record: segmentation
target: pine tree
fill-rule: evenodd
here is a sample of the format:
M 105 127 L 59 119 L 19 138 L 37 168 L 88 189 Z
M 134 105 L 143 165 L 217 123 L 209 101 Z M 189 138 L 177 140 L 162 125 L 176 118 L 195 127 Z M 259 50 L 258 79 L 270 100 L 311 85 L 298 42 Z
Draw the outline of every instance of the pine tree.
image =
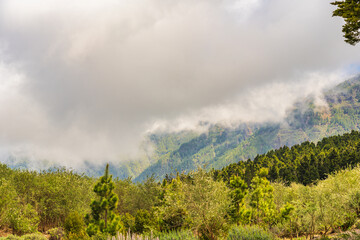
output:
M 230 209 L 229 215 L 230 215 L 234 222 L 239 223 L 239 222 L 248 223 L 250 216 L 250 212 L 246 209 L 245 204 L 245 198 L 248 193 L 248 187 L 244 180 L 243 180 L 238 176 L 232 176 L 230 180 L 230 182 L 229 186 L 231 190 L 230 194 L 232 203 Z
M 255 224 L 265 225 L 267 224 L 271 225 L 272 223 L 276 221 L 276 207 L 274 201 L 274 197 L 273 193 L 274 189 L 270 184 L 270 182 L 265 178 L 268 174 L 268 169 L 262 168 L 259 172 L 257 176 L 253 178 L 251 186 L 252 190 L 250 193 L 250 204 L 249 204 L 252 209 L 252 218 Z
M 345 43 L 346 42 L 352 45 L 356 45 L 360 40 L 360 1 L 358 0 L 345 0 L 341 1 L 337 1 L 330 3 L 337 6 L 337 9 L 333 11 L 333 16 L 337 16 L 341 17 L 345 20 L 345 24 L 343 26 L 342 30 L 344 34 L 345 39 Z
M 113 236 L 122 229 L 122 224 L 119 216 L 114 213 L 118 203 L 118 197 L 113 191 L 115 186 L 112 180 L 112 175 L 110 175 L 108 170 L 109 166 L 107 163 L 104 175 L 99 180 L 94 187 L 93 191 L 95 192 L 98 197 L 98 200 L 93 200 L 90 206 L 91 208 L 91 214 L 86 216 L 89 224 L 86 230 L 89 235 L 91 236 L 99 232 L 103 233 L 107 233 Z

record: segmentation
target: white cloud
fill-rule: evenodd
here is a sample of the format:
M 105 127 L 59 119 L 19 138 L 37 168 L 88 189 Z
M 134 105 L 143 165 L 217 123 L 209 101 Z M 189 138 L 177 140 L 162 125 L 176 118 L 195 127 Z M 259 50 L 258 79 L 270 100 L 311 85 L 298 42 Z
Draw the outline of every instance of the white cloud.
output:
M 86 159 L 95 161 L 111 159 L 118 160 L 135 151 L 143 133 L 154 128 L 153 123 L 169 129 L 195 128 L 199 120 L 211 122 L 219 121 L 233 123 L 242 120 L 269 120 L 281 118 L 287 106 L 297 97 L 313 91 L 306 88 L 315 86 L 318 81 L 310 73 L 319 73 L 323 76 L 328 76 L 352 64 L 360 64 L 360 50 L 344 43 L 341 34 L 341 19 L 331 18 L 332 5 L 322 0 L 283 1 L 237 0 L 177 0 L 171 1 L 149 0 L 80 0 L 76 1 L 42 0 L 27 1 L 15 0 L 2 0 L 0 4 L 0 33 L 1 53 L 0 90 L 4 93 L 0 98 L 0 127 L 3 133 L 0 137 L 3 149 L 17 149 L 21 152 L 70 164 Z M 6 79 L 18 79 L 11 83 Z

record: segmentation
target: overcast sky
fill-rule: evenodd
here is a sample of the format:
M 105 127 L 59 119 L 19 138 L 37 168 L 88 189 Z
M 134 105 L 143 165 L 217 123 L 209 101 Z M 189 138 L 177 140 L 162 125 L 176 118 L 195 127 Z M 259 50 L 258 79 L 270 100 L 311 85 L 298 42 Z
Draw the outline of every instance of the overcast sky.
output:
M 176 131 L 184 129 L 196 129 L 199 121 L 218 122 L 233 125 L 241 121 L 280 121 L 287 110 L 298 97 L 303 97 L 308 94 L 316 94 L 321 105 L 321 89 L 335 84 L 360 71 L 360 46 L 353 47 L 343 42 L 341 29 L 342 19 L 330 17 L 334 7 L 326 0 L 76 0 L 0 0 L 0 158 L 5 158 L 9 154 L 53 161 L 74 167 L 85 159 L 96 162 L 113 160 L 120 161 L 135 153 L 145 133 L 151 131 Z

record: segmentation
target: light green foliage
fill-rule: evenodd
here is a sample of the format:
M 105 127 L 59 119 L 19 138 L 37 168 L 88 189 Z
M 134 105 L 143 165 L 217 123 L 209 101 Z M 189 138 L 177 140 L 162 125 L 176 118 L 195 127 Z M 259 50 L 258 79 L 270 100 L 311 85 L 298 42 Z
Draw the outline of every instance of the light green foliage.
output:
M 268 174 L 268 170 L 263 168 L 259 171 L 258 176 L 254 177 L 252 181 L 251 188 L 250 197 L 249 195 L 250 202 L 249 204 L 251 208 L 252 214 L 252 220 L 255 224 L 264 225 L 273 225 L 276 221 L 276 207 L 274 201 L 274 197 L 273 193 L 274 189 L 270 184 L 270 182 L 265 178 Z
M 16 209 L 19 204 L 18 201 L 16 192 L 10 181 L 4 178 L 1 178 L 0 181 L 0 228 L 9 224 L 9 218 L 11 215 L 10 209 Z
M 288 201 L 295 209 L 290 211 L 289 220 L 286 224 L 279 224 L 278 226 L 281 230 L 283 235 L 304 235 L 311 237 L 320 232 L 324 237 L 330 232 L 335 229 L 339 229 L 346 230 L 355 224 L 359 207 L 359 200 L 358 195 L 360 188 L 359 184 L 360 180 L 360 168 L 358 167 L 351 170 L 344 170 L 329 176 L 327 180 L 320 181 L 317 185 L 305 186 L 298 184 L 293 184 L 289 187 L 282 186 L 281 184 L 274 184 L 274 194 L 277 199 L 276 203 L 279 207 Z
M 71 212 L 66 218 L 64 224 L 64 229 L 67 235 L 71 234 L 70 233 L 74 235 L 78 235 L 83 236 L 85 233 L 85 225 L 83 217 L 77 212 Z
M 43 235 L 39 233 L 35 233 L 31 234 L 23 235 L 21 238 L 21 240 L 47 240 L 47 238 Z
M 248 192 L 248 187 L 244 180 L 243 180 L 238 176 L 232 176 L 230 180 L 229 186 L 231 190 L 230 194 L 232 203 L 229 210 L 229 213 L 235 223 L 239 223 L 240 222 L 244 223 L 248 223 L 250 219 L 250 214 L 251 212 L 246 209 L 245 202 L 245 197 L 247 196 Z
M 44 231 L 50 228 L 59 226 L 63 224 L 66 217 L 70 212 L 75 211 L 84 213 L 88 210 L 92 195 L 91 188 L 92 180 L 86 177 L 64 169 L 56 169 L 38 173 L 33 171 L 25 171 L 17 170 L 13 172 L 11 180 L 21 202 L 32 205 L 38 214 L 40 220 L 39 227 Z
M 117 211 L 121 214 L 129 213 L 134 216 L 139 209 L 143 209 L 151 212 L 153 207 L 159 204 L 160 198 L 161 189 L 160 185 L 154 177 L 150 177 L 141 182 L 135 183 L 128 179 L 121 180 L 117 179 L 114 181 L 115 185 L 114 192 L 119 196 L 121 196 L 119 203 L 117 207 Z
M 185 185 L 185 205 L 190 217 L 192 220 L 192 228 L 199 233 L 200 239 L 216 239 L 220 236 L 225 236 L 227 229 L 227 222 L 225 218 L 227 211 L 227 207 L 230 205 L 229 190 L 223 182 L 214 181 L 211 175 L 207 174 L 204 170 L 198 168 L 198 171 L 193 173 L 192 176 L 193 180 Z
M 148 232 L 151 230 L 151 226 L 154 218 L 151 213 L 146 210 L 142 209 L 139 209 L 136 214 L 135 217 L 135 222 L 134 229 L 136 233 L 143 233 Z
M 64 238 L 65 234 L 63 229 L 61 228 L 54 228 L 50 229 L 46 232 L 50 235 L 49 240 L 60 240 Z
M 107 163 L 104 175 L 99 180 L 94 187 L 94 191 L 98 197 L 98 200 L 94 200 L 91 204 L 91 215 L 87 215 L 87 217 L 89 224 L 86 231 L 90 236 L 94 235 L 99 232 L 104 233 L 108 233 L 113 236 L 119 231 L 122 230 L 122 224 L 119 216 L 115 214 L 114 210 L 116 209 L 118 201 L 118 197 L 113 191 L 115 186 L 112 180 L 112 175 L 109 175 L 109 166 Z
M 360 40 L 360 1 L 358 0 L 345 0 L 341 1 L 337 1 L 330 3 L 337 6 L 337 9 L 333 11 L 333 16 L 337 16 L 341 17 L 345 20 L 345 24 L 343 26 L 342 30 L 344 34 L 345 39 L 345 43 L 346 42 L 352 45 L 356 45 Z
M 43 235 L 39 233 L 33 233 L 31 234 L 27 234 L 20 237 L 20 236 L 13 235 L 9 235 L 6 237 L 0 237 L 0 240 L 47 240 L 47 238 Z
M 200 239 L 216 239 L 220 236 L 226 235 L 227 227 L 227 221 L 225 217 L 227 213 L 227 209 L 230 204 L 229 190 L 223 182 L 214 181 L 211 175 L 207 173 L 204 170 L 200 169 L 199 170 L 190 174 L 189 178 L 185 179 L 181 182 L 179 178 L 174 179 L 170 185 L 166 189 L 164 198 L 165 204 L 159 207 L 160 216 L 163 217 L 162 221 L 168 221 L 171 219 L 176 223 L 182 224 L 186 226 L 189 225 L 193 231 L 198 233 Z M 169 209 L 172 214 L 167 214 Z M 174 208 L 170 210 L 171 206 Z
M 135 217 L 128 213 L 123 214 L 125 215 L 121 215 L 121 220 L 123 223 L 125 231 L 135 232 Z
M 257 226 L 233 226 L 230 230 L 227 239 L 230 240 L 271 240 L 276 238 L 270 233 Z
M 13 208 L 9 209 L 8 215 L 9 223 L 9 227 L 13 229 L 14 231 L 15 232 L 19 234 L 32 233 L 36 232 L 38 227 L 39 222 L 39 218 L 37 213 L 30 204 L 28 204 L 24 206 L 19 205 L 15 208 Z
M 171 183 L 164 185 L 164 195 L 163 204 L 157 208 L 157 214 L 160 219 L 160 230 L 165 231 L 170 231 L 177 230 L 183 228 L 190 227 L 191 219 L 189 218 L 188 211 L 185 204 L 186 198 L 185 187 L 183 182 L 181 181 L 179 176 L 178 176 L 172 180 Z

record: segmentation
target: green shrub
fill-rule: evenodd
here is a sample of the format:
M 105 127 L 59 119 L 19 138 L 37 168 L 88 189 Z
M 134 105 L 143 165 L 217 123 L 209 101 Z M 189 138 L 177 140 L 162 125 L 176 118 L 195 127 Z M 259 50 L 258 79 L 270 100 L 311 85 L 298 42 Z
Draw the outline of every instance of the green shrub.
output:
M 80 233 L 68 233 L 64 239 L 69 240 L 88 240 L 93 239 L 87 235 L 85 231 L 84 231 Z
M 61 228 L 52 228 L 47 231 L 50 236 L 49 240 L 61 240 L 64 236 L 65 235 L 63 229 Z
M 236 226 L 232 228 L 231 228 L 229 232 L 229 234 L 227 238 L 229 240 L 270 240 L 274 239 L 274 238 L 271 233 L 266 232 L 266 231 L 259 227 L 255 226 Z
M 8 235 L 7 237 L 1 237 L 0 240 L 18 240 L 22 239 L 18 236 L 14 235 L 10 234 L 12 235 Z
M 19 208 L 14 208 L 9 211 L 9 217 L 8 215 L 9 223 L 9 227 L 13 229 L 15 233 L 20 234 L 33 233 L 37 231 L 38 226 L 39 222 L 39 218 L 36 211 L 34 210 L 30 204 L 28 204 L 24 206 Z
M 66 233 L 69 234 L 69 233 L 80 234 L 85 231 L 85 224 L 82 216 L 77 212 L 73 212 L 69 214 L 65 220 L 64 227 Z
M 90 238 L 92 240 L 106 240 L 108 239 L 108 235 L 105 233 L 101 233 L 99 232 L 97 233 Z
M 121 216 L 121 221 L 122 221 L 124 225 L 124 229 L 125 231 L 129 231 L 130 228 L 130 232 L 135 232 L 135 217 L 128 213 L 125 213 L 125 214 Z
M 190 230 L 182 230 L 178 231 L 164 232 L 158 234 L 157 237 L 159 237 L 160 240 L 192 240 L 197 239 L 194 235 Z
M 19 239 L 24 240 L 47 240 L 47 238 L 43 235 L 39 233 L 34 233 L 30 234 L 24 235 Z
M 150 231 L 149 227 L 151 224 L 151 214 L 147 210 L 141 209 L 137 211 L 135 218 L 135 224 L 134 229 L 136 233 L 140 233 L 141 234 L 145 232 L 149 232 Z
M 21 236 L 11 235 L 13 234 L 6 236 L 8 237 L 0 237 L 0 240 L 47 240 L 47 238 L 43 235 L 40 233 L 33 233 L 31 234 L 27 234 L 20 237 Z

